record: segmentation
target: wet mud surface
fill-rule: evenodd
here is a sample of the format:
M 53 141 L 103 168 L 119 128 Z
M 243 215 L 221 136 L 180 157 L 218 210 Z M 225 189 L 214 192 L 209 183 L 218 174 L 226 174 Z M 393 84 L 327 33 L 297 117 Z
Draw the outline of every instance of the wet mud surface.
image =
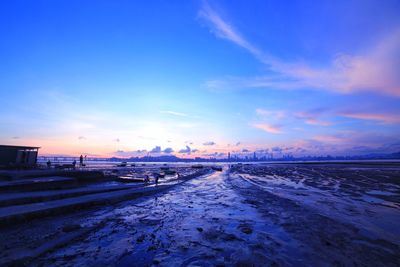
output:
M 239 179 L 249 182 L 240 192 L 259 212 L 276 224 L 284 228 L 287 233 L 301 244 L 300 250 L 304 252 L 305 258 L 317 265 L 374 266 L 399 266 L 399 238 L 400 234 L 398 224 L 400 217 L 399 203 L 400 189 L 400 169 L 392 167 L 357 166 L 325 165 L 289 165 L 249 166 L 240 166 L 231 170 L 231 180 L 239 186 L 243 186 Z
M 10 253 L 22 253 L 25 249 L 39 246 L 58 237 L 84 229 L 91 229 L 89 232 L 53 250 L 27 262 L 29 266 L 400 266 L 399 230 L 397 226 L 400 219 L 400 167 L 316 165 L 268 165 L 244 165 L 196 178 L 162 193 L 90 211 L 78 211 L 72 214 L 39 220 L 2 231 L 1 249 L 0 257 L 9 257 Z

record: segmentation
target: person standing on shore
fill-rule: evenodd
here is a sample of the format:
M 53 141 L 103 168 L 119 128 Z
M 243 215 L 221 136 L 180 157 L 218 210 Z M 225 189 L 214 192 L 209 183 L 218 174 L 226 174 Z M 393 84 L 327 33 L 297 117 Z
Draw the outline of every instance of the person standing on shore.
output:
M 83 155 L 80 155 L 80 165 L 82 168 L 83 164 Z

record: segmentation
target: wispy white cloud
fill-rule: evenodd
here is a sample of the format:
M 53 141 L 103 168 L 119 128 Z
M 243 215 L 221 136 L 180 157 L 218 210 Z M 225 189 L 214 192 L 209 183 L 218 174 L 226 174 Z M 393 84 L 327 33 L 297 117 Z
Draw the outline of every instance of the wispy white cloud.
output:
M 220 16 L 210 5 L 207 1 L 203 1 L 202 9 L 199 12 L 199 17 L 209 24 L 211 32 L 220 38 L 228 40 L 245 49 L 258 58 L 262 61 L 264 56 L 261 51 L 249 42 L 229 23 Z
M 400 76 L 398 72 L 400 65 L 399 49 L 400 45 L 400 30 L 396 29 L 385 38 L 378 41 L 375 46 L 371 47 L 364 53 L 357 55 L 341 54 L 335 55 L 333 59 L 324 67 L 314 67 L 303 62 L 285 62 L 266 53 L 250 42 L 213 8 L 205 1 L 199 13 L 201 18 L 207 22 L 212 32 L 218 37 L 228 40 L 245 49 L 261 62 L 267 65 L 274 74 L 255 77 L 231 77 L 207 81 L 206 86 L 216 89 L 221 88 L 252 88 L 257 87 L 288 90 L 293 89 L 311 89 L 331 91 L 344 94 L 349 93 L 369 91 L 389 95 L 400 96 Z
M 167 110 L 163 111 L 160 111 L 160 113 L 172 115 L 177 116 L 184 117 L 188 117 L 189 115 L 184 113 L 178 112 Z

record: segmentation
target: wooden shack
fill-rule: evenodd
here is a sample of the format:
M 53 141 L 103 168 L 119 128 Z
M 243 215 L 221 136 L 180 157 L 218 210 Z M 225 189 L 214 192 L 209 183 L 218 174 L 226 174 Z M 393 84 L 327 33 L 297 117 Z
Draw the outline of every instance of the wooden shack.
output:
M 37 162 L 38 151 L 40 147 L 22 146 L 4 145 L 0 145 L 0 167 L 4 168 L 21 167 L 34 167 Z

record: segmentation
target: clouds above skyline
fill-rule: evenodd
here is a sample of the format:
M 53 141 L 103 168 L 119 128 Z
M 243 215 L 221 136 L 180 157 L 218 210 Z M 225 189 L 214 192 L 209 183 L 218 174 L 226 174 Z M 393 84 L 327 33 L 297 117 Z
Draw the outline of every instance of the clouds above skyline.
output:
M 189 146 L 186 146 L 186 148 L 182 149 L 179 150 L 178 153 L 190 154 L 192 150 L 191 149 Z
M 161 147 L 159 146 L 154 147 L 151 151 L 150 149 L 150 153 L 161 153 Z
M 168 147 L 169 148 L 165 148 L 163 151 L 164 153 L 169 154 L 173 153 L 174 151 L 172 148 Z

